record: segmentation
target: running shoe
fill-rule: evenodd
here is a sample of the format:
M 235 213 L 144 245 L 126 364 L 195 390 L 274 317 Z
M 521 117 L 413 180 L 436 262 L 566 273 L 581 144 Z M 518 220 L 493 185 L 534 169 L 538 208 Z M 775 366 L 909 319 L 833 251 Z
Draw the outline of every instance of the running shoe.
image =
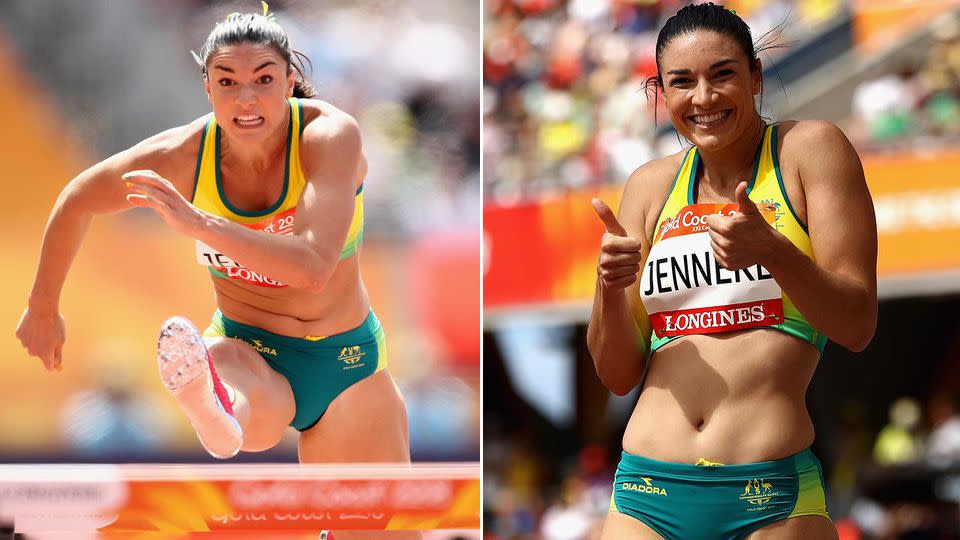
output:
M 196 431 L 202 445 L 214 458 L 225 459 L 232 457 L 238 453 L 242 444 L 242 430 L 234 415 L 233 407 L 226 388 L 217 375 L 211 355 L 204 345 L 200 331 L 186 318 L 174 316 L 163 323 L 158 341 L 158 365 L 163 383 L 177 401 Z

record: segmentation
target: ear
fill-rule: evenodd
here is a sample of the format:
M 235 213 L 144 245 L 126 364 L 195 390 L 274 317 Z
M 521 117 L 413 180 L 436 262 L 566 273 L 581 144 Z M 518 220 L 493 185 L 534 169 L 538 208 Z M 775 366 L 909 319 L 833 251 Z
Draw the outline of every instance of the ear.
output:
M 296 71 L 291 64 L 289 71 L 288 78 L 287 98 L 293 97 L 294 90 L 296 81 Z
M 213 102 L 210 83 L 209 78 L 207 74 L 203 74 L 203 80 L 204 88 L 208 101 L 212 104 Z
M 757 95 L 761 93 L 763 84 L 762 65 L 762 61 L 758 58 L 754 64 L 752 71 L 751 69 L 752 85 L 752 94 Z

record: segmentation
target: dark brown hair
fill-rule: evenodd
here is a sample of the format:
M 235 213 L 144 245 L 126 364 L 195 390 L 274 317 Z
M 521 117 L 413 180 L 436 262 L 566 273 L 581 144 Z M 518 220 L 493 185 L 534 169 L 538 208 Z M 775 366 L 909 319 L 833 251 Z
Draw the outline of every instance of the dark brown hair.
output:
M 317 96 L 317 91 L 307 79 L 304 73 L 304 62 L 312 68 L 312 63 L 304 54 L 291 48 L 288 37 L 272 13 L 266 16 L 256 13 L 233 13 L 217 24 L 208 36 L 199 54 L 191 51 L 195 59 L 202 68 L 204 76 L 207 76 L 208 63 L 213 53 L 220 48 L 245 43 L 252 43 L 271 47 L 287 61 L 289 70 L 297 71 L 293 96 L 299 98 L 311 98 Z
M 777 44 L 787 21 L 785 20 L 761 36 L 755 46 L 750 29 L 746 22 L 732 10 L 712 2 L 685 6 L 667 20 L 658 35 L 655 52 L 657 74 L 646 79 L 643 85 L 649 100 L 649 91 L 653 90 L 655 98 L 657 92 L 663 90 L 663 81 L 660 73 L 662 53 L 670 42 L 680 35 L 691 34 L 699 30 L 708 30 L 730 37 L 741 47 L 752 69 L 756 69 L 761 74 L 759 54 L 770 49 L 786 47 L 786 45 Z M 763 86 L 761 81 L 761 91 L 760 98 L 762 107 Z

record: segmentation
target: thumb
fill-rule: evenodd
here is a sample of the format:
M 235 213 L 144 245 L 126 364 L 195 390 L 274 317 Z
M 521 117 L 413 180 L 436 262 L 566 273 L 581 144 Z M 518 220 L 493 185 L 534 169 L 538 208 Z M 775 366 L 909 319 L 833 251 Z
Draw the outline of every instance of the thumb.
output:
M 738 211 L 743 214 L 755 214 L 759 212 L 755 203 L 747 197 L 747 187 L 748 185 L 746 181 L 739 183 L 736 189 L 736 196 L 738 207 Z
M 599 198 L 593 198 L 591 202 L 598 216 L 604 224 L 606 231 L 616 236 L 625 237 L 627 236 L 627 232 L 617 219 L 613 211 Z

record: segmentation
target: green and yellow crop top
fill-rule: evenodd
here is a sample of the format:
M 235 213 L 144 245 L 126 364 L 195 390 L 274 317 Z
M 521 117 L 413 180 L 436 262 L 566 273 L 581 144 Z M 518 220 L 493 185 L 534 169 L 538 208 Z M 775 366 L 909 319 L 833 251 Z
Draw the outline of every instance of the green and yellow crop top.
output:
M 192 204 L 201 210 L 221 217 L 255 230 L 284 235 L 293 233 L 295 214 L 306 180 L 300 161 L 300 139 L 304 125 L 304 115 L 302 105 L 297 98 L 289 98 L 290 117 L 283 188 L 279 199 L 270 207 L 260 211 L 247 211 L 236 208 L 226 198 L 221 180 L 220 161 L 220 142 L 221 130 L 213 114 L 204 128 L 195 176 L 195 186 Z M 207 266 L 212 274 L 219 277 L 268 287 L 284 287 L 283 283 L 244 267 L 202 242 L 196 241 L 196 254 L 198 263 Z M 355 254 L 362 241 L 364 228 L 362 181 L 356 190 L 355 208 L 349 231 L 340 256 L 341 261 Z
M 651 249 L 641 276 L 640 295 L 652 327 L 650 354 L 669 342 L 686 335 L 717 333 L 754 328 L 769 328 L 781 331 L 812 344 L 822 352 L 827 338 L 810 325 L 780 288 L 771 274 L 759 264 L 741 270 L 731 271 L 721 267 L 714 256 L 705 217 L 709 214 L 731 214 L 737 210 L 737 204 L 696 204 L 696 178 L 700 161 L 697 147 L 692 147 L 686 154 L 658 218 Z M 748 197 L 756 203 L 767 221 L 809 257 L 814 257 L 807 229 L 797 216 L 785 192 L 776 150 L 777 125 L 767 127 L 748 187 Z

